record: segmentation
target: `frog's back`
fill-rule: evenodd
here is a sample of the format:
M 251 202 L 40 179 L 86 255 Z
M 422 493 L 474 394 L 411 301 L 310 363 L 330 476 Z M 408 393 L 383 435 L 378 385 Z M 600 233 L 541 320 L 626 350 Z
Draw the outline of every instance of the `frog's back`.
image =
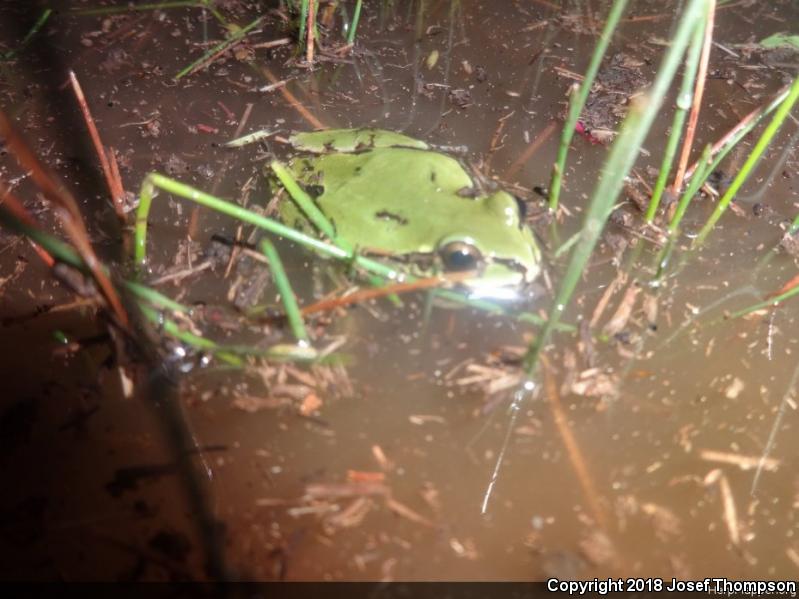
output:
M 472 201 L 465 197 L 458 197 L 458 193 L 472 188 L 472 180 L 456 160 L 443 154 L 406 148 L 392 148 L 356 153 L 337 153 L 321 156 L 315 162 L 315 171 L 323 174 L 314 182 L 308 169 L 299 171 L 306 185 L 319 185 L 320 194 L 316 199 L 319 206 L 333 223 L 338 235 L 352 244 L 364 248 L 377 248 L 400 254 L 433 251 L 447 226 L 461 209 L 468 213 Z
M 302 132 L 292 135 L 289 140 L 292 146 L 299 150 L 316 153 L 320 153 L 332 151 L 343 152 L 351 152 L 376 148 L 405 147 L 425 150 L 430 148 L 425 142 L 407 136 L 403 134 L 381 129 L 367 128 L 358 128 L 354 129 L 333 129 L 311 132 Z

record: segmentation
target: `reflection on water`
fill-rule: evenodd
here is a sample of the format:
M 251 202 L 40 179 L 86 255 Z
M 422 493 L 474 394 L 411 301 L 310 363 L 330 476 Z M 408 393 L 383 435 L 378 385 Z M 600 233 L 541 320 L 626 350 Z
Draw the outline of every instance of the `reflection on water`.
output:
M 311 371 L 276 364 L 240 371 L 197 369 L 180 381 L 180 399 L 190 425 L 231 570 L 257 579 L 524 579 L 635 575 L 687 578 L 710 576 L 789 578 L 798 566 L 795 387 L 798 370 L 793 304 L 735 319 L 726 317 L 778 289 L 794 275 L 794 261 L 784 253 L 763 261 L 796 209 L 795 125 L 789 124 L 744 199 L 699 254 L 679 253 L 661 286 L 649 286 L 657 252 L 619 225 L 611 225 L 564 320 L 590 322 L 593 330 L 555 336 L 532 392 L 512 408 L 510 398 L 520 379 L 516 365 L 535 328 L 467 310 L 434 309 L 427 320 L 424 296 L 409 297 L 403 309 L 381 301 L 325 316 L 314 327 L 326 344 L 342 337 L 346 367 L 326 365 Z M 119 150 L 125 184 L 133 191 L 148 170 L 158 170 L 224 197 L 265 206 L 264 164 L 285 149 L 274 139 L 233 152 L 220 146 L 241 131 L 310 129 L 314 118 L 328 127 L 369 125 L 398 130 L 443 146 L 467 148 L 464 161 L 486 177 L 500 177 L 540 215 L 543 202 L 533 189 L 547 184 L 568 88 L 585 68 L 603 8 L 585 5 L 577 14 L 540 3 L 463 2 L 383 3 L 366 6 L 354 54 L 328 58 L 313 70 L 287 66 L 291 47 L 254 48 L 255 62 L 228 58 L 175 85 L 170 78 L 203 50 L 197 11 L 103 17 L 61 16 L 50 34 L 80 77 L 106 142 Z M 115 397 L 116 378 L 103 345 L 68 354 L 53 352 L 52 329 L 87 337 L 90 312 L 77 308 L 24 319 L 34 307 L 60 305 L 70 299 L 33 259 L 3 290 L 2 372 L 8 384 L 0 423 L 10 488 L 0 503 L 3 553 L 22 545 L 3 572 L 58 578 L 181 578 L 203 576 L 201 546 L 152 413 L 138 401 Z M 58 88 L 64 76 L 36 49 L 4 74 L 8 105 L 35 145 L 82 197 L 101 252 L 112 257 L 121 249 L 107 231 L 112 218 L 89 155 L 77 143 L 82 127 L 49 129 L 73 110 Z M 717 14 L 718 51 L 714 52 L 696 148 L 714 140 L 775 91 L 794 67 L 774 67 L 744 45 L 796 22 L 796 5 L 764 2 L 750 9 L 726 8 Z M 236 224 L 163 195 L 153 211 L 150 245 L 152 276 L 181 270 L 189 255 L 201 261 L 213 235 L 234 236 Z M 568 211 L 556 229 L 536 219 L 532 224 L 551 258 L 534 311 L 546 310 L 565 261 L 556 251 L 576 229 L 607 148 L 580 137 L 573 144 L 563 200 Z M 245 265 L 226 280 L 216 267 L 159 287 L 183 302 L 225 305 L 233 281 L 259 302 L 274 302 L 274 292 L 256 265 Z M 637 3 L 612 52 L 636 56 L 642 77 L 652 79 L 672 17 L 660 3 Z M 289 274 L 305 303 L 334 287 L 308 254 L 283 244 Z M 671 115 L 665 109 L 636 168 L 636 177 L 651 184 Z M 210 320 L 229 341 L 280 340 L 273 323 L 247 329 L 234 339 L 226 320 Z M 684 225 L 686 243 L 710 213 L 710 201 L 694 204 Z M 1 277 L 7 277 L 27 248 L 4 241 Z M 256 38 L 263 43 L 285 36 L 283 26 L 270 22 Z M 294 109 L 280 89 L 290 93 L 308 113 Z M 4 179 L 18 173 L 4 156 Z M 256 90 L 281 80 L 284 87 Z

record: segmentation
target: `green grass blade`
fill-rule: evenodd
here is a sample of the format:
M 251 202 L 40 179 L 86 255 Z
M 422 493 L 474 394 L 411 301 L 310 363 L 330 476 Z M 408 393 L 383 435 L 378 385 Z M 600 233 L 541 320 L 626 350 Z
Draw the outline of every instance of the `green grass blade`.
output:
M 190 315 L 192 311 L 191 308 L 174 300 L 163 294 L 147 286 L 131 281 L 124 281 L 124 285 L 129 291 L 140 299 L 158 307 L 167 309 L 171 311 Z
M 293 200 L 308 219 L 316 228 L 337 245 L 341 246 L 340 241 L 336 239 L 336 234 L 333 225 L 321 211 L 313 200 L 295 180 L 285 167 L 278 161 L 271 162 L 271 168 Z
M 674 159 L 679 141 L 682 135 L 684 124 L 692 104 L 694 84 L 698 70 L 704 35 L 705 19 L 703 19 L 702 25 L 696 28 L 686 60 L 681 87 L 677 97 L 676 108 L 658 176 L 645 217 L 646 223 L 652 223 L 660 203 Z
M 34 226 L 28 224 L 20 220 L 11 212 L 0 203 L 0 223 L 12 230 L 32 240 L 38 245 L 45 249 L 49 254 L 59 261 L 77 268 L 83 269 L 84 265 L 83 261 L 79 254 L 70 245 Z
M 395 269 L 375 260 L 370 259 L 314 238 L 272 219 L 263 216 L 230 202 L 226 201 L 157 173 L 151 173 L 145 178 L 140 195 L 140 202 L 137 211 L 134 245 L 136 264 L 143 265 L 146 260 L 146 244 L 147 220 L 152 203 L 153 192 L 156 187 L 277 235 L 327 256 L 350 262 L 368 271 L 394 281 L 400 277 L 400 273 Z
M 779 94 L 752 119 L 733 134 L 728 139 L 719 149 L 712 161 L 708 163 L 703 154 L 698 163 L 697 169 L 690 178 L 688 187 L 681 197 L 675 217 L 681 211 L 680 207 L 684 202 L 688 203 L 704 183 L 712 172 L 716 170 L 722 161 L 735 146 L 753 129 L 758 125 L 763 118 L 778 108 L 787 96 L 790 89 L 786 88 L 784 92 Z M 680 223 L 672 219 L 670 230 L 675 233 Z
M 783 293 L 735 312 L 729 315 L 729 319 L 733 319 L 745 316 L 753 312 L 770 307 L 776 307 L 785 300 L 795 295 L 799 294 L 799 286 L 794 286 L 793 288 Z
M 196 349 L 214 354 L 221 360 L 231 365 L 241 367 L 243 364 L 242 360 L 209 339 L 199 336 L 186 330 L 172 320 L 163 317 L 161 313 L 147 306 L 140 306 L 141 313 L 151 322 L 172 337 Z
M 263 17 L 259 17 L 244 27 L 231 34 L 229 38 L 212 47 L 199 58 L 175 75 L 174 79 L 179 80 L 193 71 L 196 67 L 215 55 L 222 51 L 226 48 L 236 43 L 248 34 L 250 31 L 261 23 Z
M 298 44 L 301 48 L 305 47 L 306 43 L 306 24 L 308 16 L 309 0 L 301 0 L 300 19 L 300 24 L 298 38 Z
M 580 86 L 575 99 L 569 101 L 569 110 L 562 134 L 555 165 L 553 167 L 549 193 L 549 204 L 550 210 L 557 210 L 562 180 L 569 148 L 579 116 L 585 104 L 605 53 L 627 3 L 627 0 L 614 0 L 612 7 L 593 53 L 583 81 Z
M 305 344 L 309 344 L 309 337 L 293 290 L 278 253 L 273 243 L 266 239 L 262 239 L 259 244 L 262 252 L 268 260 L 272 277 L 281 297 L 290 327 L 297 341 Z
M 682 196 L 668 227 L 669 234 L 673 236 L 677 233 L 681 221 L 690 203 L 713 170 L 713 164 L 710 159 L 712 147 L 709 143 L 704 149 L 699 162 L 699 166 L 691 179 L 689 184 Z
M 6 60 L 10 60 L 23 51 L 32 39 L 44 25 L 52 13 L 52 9 L 46 8 L 42 13 L 20 43 L 13 49 L 6 52 L 2 57 Z
M 772 120 L 766 128 L 747 159 L 741 168 L 728 189 L 719 201 L 715 209 L 695 240 L 694 245 L 697 246 L 702 244 L 719 219 L 726 210 L 735 195 L 754 169 L 757 163 L 768 146 L 781 127 L 799 97 L 799 76 L 793 82 L 785 99 L 776 111 Z
M 347 41 L 348 44 L 353 44 L 355 37 L 360 18 L 361 11 L 362 7 L 362 0 L 357 0 L 352 20 L 348 34 Z

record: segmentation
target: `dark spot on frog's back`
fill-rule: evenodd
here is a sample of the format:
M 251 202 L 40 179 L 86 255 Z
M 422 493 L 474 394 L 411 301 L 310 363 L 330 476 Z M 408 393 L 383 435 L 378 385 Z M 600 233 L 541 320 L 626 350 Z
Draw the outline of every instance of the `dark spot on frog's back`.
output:
M 312 184 L 310 185 L 306 185 L 304 189 L 311 197 L 315 199 L 321 196 L 324 192 L 324 186 L 320 185 Z
M 436 171 L 431 171 L 430 178 L 430 180 L 432 183 L 436 183 L 437 175 Z
M 391 221 L 403 226 L 408 225 L 408 220 L 400 215 L 383 210 L 374 214 L 377 219 Z
M 302 172 L 305 173 L 310 173 L 314 171 L 314 167 L 309 159 L 302 159 Z
M 468 198 L 476 198 L 479 194 L 479 190 L 475 187 L 463 187 L 456 192 L 459 197 Z

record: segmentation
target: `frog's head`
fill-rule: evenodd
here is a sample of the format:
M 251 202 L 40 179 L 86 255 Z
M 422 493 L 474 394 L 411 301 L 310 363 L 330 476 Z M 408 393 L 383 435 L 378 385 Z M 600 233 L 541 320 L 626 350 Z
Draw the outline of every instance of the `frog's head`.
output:
M 478 201 L 475 207 L 483 213 L 484 218 L 472 218 L 468 223 L 461 221 L 455 224 L 461 230 L 451 231 L 438 242 L 437 251 L 443 270 L 447 272 L 475 271 L 478 275 L 463 282 L 476 298 L 516 299 L 525 284 L 533 281 L 540 272 L 540 255 L 531 231 L 524 223 L 524 205 L 518 199 L 504 191 L 499 191 Z

